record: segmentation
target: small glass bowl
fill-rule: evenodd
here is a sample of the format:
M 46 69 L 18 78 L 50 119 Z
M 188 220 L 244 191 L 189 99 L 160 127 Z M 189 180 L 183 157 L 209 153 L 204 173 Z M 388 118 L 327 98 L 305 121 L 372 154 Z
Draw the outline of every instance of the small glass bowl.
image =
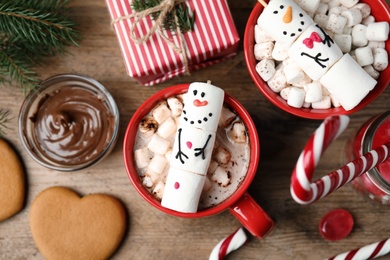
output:
M 61 74 L 49 78 L 40 83 L 40 87 L 33 90 L 29 93 L 22 104 L 18 119 L 19 127 L 19 135 L 23 145 L 30 156 L 38 163 L 50 169 L 67 172 L 75 171 L 87 168 L 99 162 L 109 154 L 114 148 L 118 138 L 119 124 L 119 112 L 115 101 L 109 92 L 97 81 L 89 77 L 83 75 L 65 74 Z M 55 113 L 47 113 L 51 110 L 44 109 L 45 115 L 50 120 L 45 120 L 45 124 L 41 123 L 44 120 L 39 120 L 40 116 L 43 112 L 38 110 L 47 107 L 44 102 L 55 102 L 53 97 L 62 91 L 69 94 L 64 96 L 65 100 L 61 103 L 55 103 Z M 75 135 L 83 134 L 75 143 L 65 141 L 70 149 L 63 149 L 63 143 L 57 141 L 65 138 L 69 139 L 75 137 L 61 136 L 64 130 L 70 128 L 77 124 L 81 127 L 74 131 Z M 98 100 L 99 107 L 93 109 L 91 121 L 87 121 L 90 111 L 89 102 L 84 102 L 83 98 L 80 99 L 83 93 L 88 93 L 90 100 Z M 80 152 L 77 148 L 92 147 L 94 144 L 98 148 L 87 151 Z M 98 138 L 93 139 L 94 135 L 99 132 L 99 130 L 103 131 L 102 135 Z M 107 116 L 102 120 L 97 120 L 102 114 Z M 49 136 L 45 130 L 53 130 Z M 95 128 L 89 128 L 92 121 Z M 90 140 L 96 140 L 93 144 L 89 143 Z M 98 143 L 100 139 L 105 139 L 102 143 Z M 77 159 L 68 159 L 72 157 Z

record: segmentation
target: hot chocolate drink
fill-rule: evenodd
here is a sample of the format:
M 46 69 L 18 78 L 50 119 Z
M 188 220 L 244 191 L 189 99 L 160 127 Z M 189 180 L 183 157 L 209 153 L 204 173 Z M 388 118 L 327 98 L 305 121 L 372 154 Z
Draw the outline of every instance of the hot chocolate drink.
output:
M 136 164 L 136 168 L 144 186 L 159 200 L 162 198 L 166 179 L 170 166 L 169 164 L 173 146 L 179 118 L 183 109 L 183 97 L 185 94 L 173 96 L 162 100 L 140 121 L 134 146 L 134 156 Z M 249 139 L 246 127 L 237 114 L 224 104 L 218 126 L 215 144 L 213 150 L 211 161 L 208 168 L 206 180 L 199 203 L 199 209 L 205 209 L 216 205 L 222 202 L 233 194 L 239 187 L 246 175 L 248 169 L 250 153 Z

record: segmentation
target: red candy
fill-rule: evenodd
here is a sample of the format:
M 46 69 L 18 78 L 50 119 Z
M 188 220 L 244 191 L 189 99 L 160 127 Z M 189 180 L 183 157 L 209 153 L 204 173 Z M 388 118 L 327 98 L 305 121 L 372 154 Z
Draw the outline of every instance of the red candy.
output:
M 350 213 L 343 209 L 337 209 L 327 213 L 322 219 L 319 225 L 319 231 L 322 236 L 323 237 L 328 240 L 333 241 L 339 240 L 344 238 L 351 232 L 354 222 L 352 217 Z

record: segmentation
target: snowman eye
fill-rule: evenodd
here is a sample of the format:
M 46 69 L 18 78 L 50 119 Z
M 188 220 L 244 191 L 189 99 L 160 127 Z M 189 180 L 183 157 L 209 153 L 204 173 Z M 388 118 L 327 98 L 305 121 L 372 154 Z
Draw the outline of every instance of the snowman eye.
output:
M 196 90 L 193 91 L 194 96 L 196 96 L 198 91 Z
M 280 5 L 280 9 L 284 9 L 284 6 L 282 5 Z
M 202 99 L 205 95 L 205 92 L 202 92 L 201 95 Z
M 285 31 L 282 32 L 284 33 L 282 34 L 287 35 L 287 32 Z

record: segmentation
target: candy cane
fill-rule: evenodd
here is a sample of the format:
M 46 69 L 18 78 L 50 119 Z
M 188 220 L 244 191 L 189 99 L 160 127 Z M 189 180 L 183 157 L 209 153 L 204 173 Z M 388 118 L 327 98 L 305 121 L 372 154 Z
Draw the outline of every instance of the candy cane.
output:
M 328 195 L 335 190 L 376 166 L 389 158 L 390 141 L 354 160 L 346 165 L 335 171 L 331 172 L 317 181 L 312 182 L 313 173 L 317 165 L 322 154 L 325 150 L 345 129 L 349 122 L 348 116 L 333 116 L 325 119 L 324 121 L 310 138 L 299 158 L 292 174 L 290 188 L 293 199 L 300 204 L 310 204 Z
M 242 246 L 247 240 L 247 237 L 245 232 L 243 228 L 239 228 L 233 233 L 227 237 L 222 240 L 215 246 L 210 255 L 209 260 L 219 260 L 223 259 L 226 255 Z
M 387 239 L 359 248 L 340 254 L 327 259 L 328 260 L 362 260 L 371 259 L 386 255 L 390 252 L 390 239 Z

